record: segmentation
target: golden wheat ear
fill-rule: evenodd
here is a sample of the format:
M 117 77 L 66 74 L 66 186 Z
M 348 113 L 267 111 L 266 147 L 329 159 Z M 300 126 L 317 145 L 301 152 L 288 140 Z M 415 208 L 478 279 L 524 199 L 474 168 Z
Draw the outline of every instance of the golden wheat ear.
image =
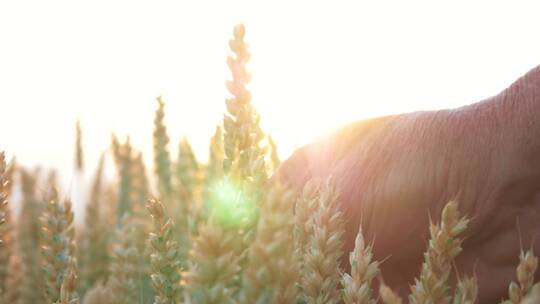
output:
M 230 304 L 235 303 L 233 296 L 238 290 L 237 283 L 240 270 L 238 249 L 240 244 L 238 238 L 229 231 L 224 230 L 218 223 L 211 218 L 206 222 L 201 224 L 198 230 L 199 234 L 193 239 L 192 246 L 190 252 L 190 266 L 188 271 L 185 275 L 187 284 L 186 287 L 191 303 L 219 303 Z
M 391 289 L 387 286 L 382 283 L 381 284 L 379 290 L 380 300 L 385 304 L 402 304 L 403 300 Z
M 539 296 L 539 291 L 540 287 L 535 286 L 533 290 L 534 277 L 538 266 L 538 258 L 533 253 L 531 249 L 530 251 L 520 253 L 520 262 L 516 270 L 517 282 L 514 281 L 510 283 L 508 292 L 509 299 L 500 303 L 505 304 L 519 304 L 524 302 L 528 297 L 528 301 Z
M 259 145 L 265 136 L 260 126 L 260 117 L 251 101 L 251 94 L 247 87 L 252 77 L 247 70 L 246 66 L 250 59 L 250 55 L 247 44 L 244 40 L 245 34 L 245 27 L 241 24 L 235 27 L 233 33 L 233 38 L 228 42 L 232 53 L 227 59 L 227 63 L 230 69 L 232 76 L 232 80 L 226 83 L 227 88 L 231 95 L 226 101 L 227 112 L 224 116 L 223 124 L 224 130 L 224 150 L 225 154 L 224 163 L 224 173 L 229 174 L 233 169 L 237 171 L 239 180 L 251 180 L 256 188 L 261 188 L 266 183 L 267 177 L 265 158 L 265 150 Z
M 374 278 L 380 273 L 379 266 L 379 262 L 373 260 L 372 247 L 365 244 L 365 241 L 362 233 L 362 229 L 359 229 L 356 237 L 354 250 L 349 254 L 349 260 L 351 267 L 351 274 L 344 273 L 341 280 L 343 288 L 343 302 L 346 304 L 351 304 L 360 303 L 373 304 L 377 302 L 373 297 L 373 291 L 371 285 Z
M 478 294 L 478 286 L 477 282 L 476 277 L 467 277 L 465 278 L 460 278 L 456 287 L 454 297 L 453 304 L 473 304 L 477 302 Z
M 430 240 L 427 250 L 424 255 L 424 262 L 422 266 L 420 276 L 415 280 L 415 284 L 411 288 L 411 293 L 409 300 L 411 304 L 436 303 L 452 303 L 451 288 L 449 284 L 449 277 L 451 272 L 453 260 L 460 253 L 462 249 L 461 245 L 463 241 L 462 234 L 467 228 L 468 221 L 465 217 L 461 217 L 458 210 L 458 204 L 455 202 L 449 202 L 443 209 L 440 223 L 436 224 L 432 223 L 430 227 Z
M 255 238 L 249 249 L 248 256 L 248 265 L 244 273 L 243 284 L 241 292 L 241 303 L 261 303 L 265 301 L 272 303 L 297 303 L 298 294 L 296 285 L 299 274 L 299 267 L 294 250 L 293 235 L 289 232 L 293 229 L 294 221 L 291 207 L 294 197 L 292 192 L 277 184 L 269 193 L 261 205 L 260 215 Z
M 318 202 L 317 211 L 312 215 L 313 230 L 309 237 L 308 244 L 303 259 L 304 264 L 302 271 L 302 275 L 300 284 L 302 293 L 302 299 L 308 303 L 340 303 L 341 299 L 340 288 L 340 281 L 342 272 L 340 268 L 340 261 L 343 255 L 343 237 L 345 230 L 343 214 L 340 210 L 339 193 L 333 180 L 330 178 L 322 184 L 317 197 Z

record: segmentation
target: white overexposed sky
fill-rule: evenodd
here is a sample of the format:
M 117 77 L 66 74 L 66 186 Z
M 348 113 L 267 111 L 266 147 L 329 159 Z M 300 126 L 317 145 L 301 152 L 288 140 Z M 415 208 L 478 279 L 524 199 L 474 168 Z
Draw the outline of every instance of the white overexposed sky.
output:
M 109 146 L 111 131 L 123 135 L 130 134 L 133 142 L 144 151 L 150 165 L 152 127 L 156 96 L 162 95 L 166 103 L 166 118 L 174 152 L 181 136 L 186 134 L 202 161 L 206 160 L 208 143 L 216 125 L 221 122 L 226 92 L 224 82 L 230 78 L 225 58 L 229 53 L 228 43 L 234 24 L 245 23 L 252 56 L 251 64 L 253 101 L 261 114 L 263 128 L 274 136 L 284 158 L 295 148 L 328 129 L 349 121 L 385 114 L 452 107 L 468 104 L 497 93 L 526 71 L 540 63 L 540 26 L 539 7 L 535 2 L 503 1 L 203 1 L 73 1 L 5 1 L 0 3 L 0 148 L 24 164 L 60 168 L 63 176 L 70 176 L 73 162 L 74 122 L 79 117 L 83 127 L 87 167 L 93 170 L 99 153 Z

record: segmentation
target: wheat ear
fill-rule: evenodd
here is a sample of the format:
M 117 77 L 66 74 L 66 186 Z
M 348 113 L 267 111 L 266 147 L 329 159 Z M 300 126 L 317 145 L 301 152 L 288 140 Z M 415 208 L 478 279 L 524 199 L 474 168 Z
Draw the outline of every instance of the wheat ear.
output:
M 343 254 L 343 236 L 345 232 L 343 214 L 340 210 L 339 199 L 338 201 L 339 194 L 333 179 L 328 179 L 320 189 L 318 209 L 313 216 L 313 233 L 310 237 L 309 246 L 304 257 L 304 268 L 302 272 L 301 287 L 303 294 L 303 300 L 309 303 L 339 303 L 341 299 L 340 290 L 340 280 L 342 273 L 340 266 L 340 260 Z
M 73 213 L 71 207 L 71 202 L 67 200 L 63 203 L 59 203 L 57 197 L 52 197 L 48 203 L 45 211 L 41 219 L 42 225 L 42 248 L 43 268 L 45 276 L 45 292 L 50 304 L 60 300 L 62 283 L 68 275 L 70 259 L 73 259 L 75 251 L 73 217 Z
M 299 275 L 299 266 L 295 257 L 292 231 L 294 223 L 292 208 L 294 198 L 293 193 L 287 190 L 283 186 L 275 185 L 261 205 L 261 210 L 255 237 L 249 249 L 248 260 L 248 265 L 244 275 L 241 302 L 246 304 L 251 303 L 259 303 L 267 301 L 271 303 L 296 304 L 298 300 L 298 295 L 296 286 Z
M 152 272 L 151 277 L 154 289 L 156 293 L 154 300 L 154 304 L 174 304 L 178 302 L 181 290 L 180 281 L 180 257 L 178 244 L 173 237 L 173 232 L 174 226 L 172 220 L 165 215 L 165 211 L 162 204 L 158 200 L 149 199 L 146 206 L 152 217 L 154 225 L 154 229 L 149 236 L 149 242 L 152 248 L 152 253 L 150 257 Z
M 355 246 L 354 251 L 350 253 L 349 260 L 351 267 L 351 274 L 344 273 L 341 280 L 343 288 L 343 300 L 345 304 L 353 304 L 358 303 L 371 304 L 375 304 L 376 301 L 373 297 L 373 291 L 371 287 L 371 281 L 380 273 L 378 261 L 373 261 L 372 247 L 365 244 L 365 243 L 361 228 L 359 231 L 355 240 Z
M 424 256 L 424 262 L 422 266 L 420 277 L 415 280 L 415 284 L 411 288 L 411 294 L 409 298 L 411 304 L 436 303 L 451 303 L 452 298 L 448 281 L 451 272 L 453 259 L 462 251 L 462 240 L 461 235 L 467 227 L 468 220 L 459 216 L 458 205 L 454 202 L 450 202 L 444 208 L 442 212 L 441 221 L 439 224 L 431 224 L 430 229 L 430 239 L 428 248 Z

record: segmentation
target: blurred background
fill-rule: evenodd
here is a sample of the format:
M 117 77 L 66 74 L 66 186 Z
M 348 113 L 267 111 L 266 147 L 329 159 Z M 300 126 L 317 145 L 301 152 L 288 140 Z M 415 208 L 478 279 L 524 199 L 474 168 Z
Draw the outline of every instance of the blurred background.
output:
M 187 136 L 201 161 L 206 161 L 209 140 L 217 124 L 221 123 L 227 94 L 224 83 L 230 78 L 225 59 L 230 52 L 228 42 L 235 24 L 243 21 L 247 30 L 246 40 L 250 44 L 253 102 L 261 115 L 263 129 L 275 138 L 282 158 L 286 158 L 294 149 L 330 129 L 350 121 L 387 114 L 462 106 L 495 94 L 540 62 L 540 19 L 536 2 L 500 1 L 273 1 L 28 1 L 0 1 L 0 107 L 1 111 L 0 148 L 23 164 L 59 168 L 63 184 L 73 185 L 73 158 L 76 118 L 80 119 L 83 130 L 87 176 L 92 173 L 100 153 L 109 147 L 112 131 L 123 137 L 129 134 L 132 142 L 143 151 L 147 164 L 151 164 L 152 126 L 157 96 L 162 96 L 166 104 L 166 120 L 171 141 L 170 148 L 174 156 L 180 136 Z

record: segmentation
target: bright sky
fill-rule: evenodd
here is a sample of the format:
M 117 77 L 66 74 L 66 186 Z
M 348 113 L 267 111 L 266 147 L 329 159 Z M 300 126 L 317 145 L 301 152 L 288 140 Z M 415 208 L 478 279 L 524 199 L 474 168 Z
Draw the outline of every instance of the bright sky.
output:
M 88 167 L 94 168 L 99 153 L 110 145 L 110 132 L 130 134 L 133 142 L 144 151 L 150 163 L 153 113 L 156 107 L 155 97 L 161 94 L 166 102 L 166 118 L 174 152 L 181 135 L 187 135 L 201 160 L 206 160 L 208 143 L 216 125 L 221 122 L 226 92 L 224 83 L 229 77 L 226 58 L 233 26 L 241 21 L 245 24 L 252 57 L 251 65 L 253 101 L 261 114 L 263 127 L 275 137 L 283 157 L 287 156 L 294 148 L 326 130 L 348 121 L 385 114 L 460 106 L 497 93 L 526 71 L 540 63 L 540 10 L 533 2 L 506 1 L 502 4 L 496 1 L 290 1 L 111 1 L 28 1 L 0 1 L 0 147 L 24 164 L 39 164 L 61 168 L 63 176 L 70 175 L 73 162 L 74 123 L 77 116 L 81 118 Z

